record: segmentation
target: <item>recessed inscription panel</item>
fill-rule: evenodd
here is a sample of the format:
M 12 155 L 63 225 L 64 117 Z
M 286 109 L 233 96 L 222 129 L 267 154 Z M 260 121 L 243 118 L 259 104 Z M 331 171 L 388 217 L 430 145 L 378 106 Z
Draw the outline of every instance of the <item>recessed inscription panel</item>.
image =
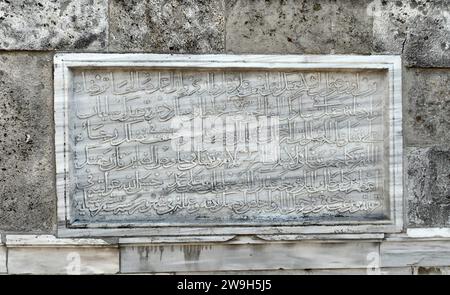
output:
M 389 127 L 389 86 L 387 70 L 335 69 L 239 69 L 145 68 L 72 68 L 67 110 L 67 194 L 68 222 L 74 226 L 108 224 L 112 226 L 129 224 L 194 226 L 217 225 L 279 225 L 386 221 L 390 214 Z

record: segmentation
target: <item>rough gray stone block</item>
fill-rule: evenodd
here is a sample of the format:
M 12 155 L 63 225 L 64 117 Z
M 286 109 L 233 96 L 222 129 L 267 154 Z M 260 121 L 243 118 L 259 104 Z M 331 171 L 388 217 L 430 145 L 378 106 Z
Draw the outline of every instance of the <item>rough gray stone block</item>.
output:
M 384 0 L 374 0 L 369 4 L 368 9 L 369 14 L 373 17 L 373 34 L 374 38 L 373 43 L 375 53 L 382 53 L 403 54 L 405 66 L 422 66 L 437 67 L 450 66 L 450 4 L 448 0 L 429 1 L 425 0 L 404 1 Z
M 450 141 L 450 69 L 410 69 L 406 71 L 405 79 L 404 96 L 406 114 L 405 119 L 405 137 L 407 145 L 438 144 L 444 144 Z
M 234 0 L 227 1 L 226 46 L 227 52 L 268 53 L 303 53 L 316 54 L 339 53 L 366 54 L 371 53 L 372 37 L 372 18 L 367 15 L 367 6 L 370 1 L 311 1 L 305 0 L 271 1 L 258 0 L 254 1 Z
M 30 53 L 0 53 L 0 60 L 0 193 L 0 231 L 26 231 L 47 232 L 53 229 L 55 221 L 56 209 L 54 151 L 53 101 L 52 60 L 51 54 L 34 52 Z
M 159 0 L 112 0 L 110 4 L 110 25 L 111 39 L 110 50 L 115 51 L 147 51 L 156 52 L 199 53 L 222 52 L 224 48 L 224 28 L 225 24 L 224 13 L 224 5 L 222 0 L 202 1 L 188 0 L 184 1 L 176 0 L 165 1 Z
M 408 164 L 407 174 L 408 198 L 408 217 L 409 227 L 443 227 L 450 226 L 450 149 L 441 147 L 429 147 L 425 148 L 407 148 L 406 152 Z
M 12 50 L 16 49 L 23 50 L 71 49 L 101 49 L 107 47 L 107 42 L 108 34 L 107 30 L 108 26 L 107 16 L 108 12 L 108 0 L 31 0 L 2 0 L 0 3 L 0 49 Z

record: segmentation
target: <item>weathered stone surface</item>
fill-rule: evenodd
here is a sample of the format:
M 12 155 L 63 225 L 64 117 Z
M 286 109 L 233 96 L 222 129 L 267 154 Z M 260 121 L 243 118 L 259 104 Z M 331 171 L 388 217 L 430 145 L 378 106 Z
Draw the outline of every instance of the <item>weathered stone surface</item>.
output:
M 384 53 L 403 54 L 405 64 L 409 66 L 429 66 L 433 67 L 450 66 L 450 6 L 448 0 L 433 1 L 421 0 L 408 1 L 382 0 L 374 0 L 368 6 L 368 12 L 373 18 L 373 40 L 374 52 L 379 53 Z
M 52 235 L 11 235 L 7 234 L 6 237 L 6 242 L 5 242 L 8 247 L 27 246 L 90 246 L 104 246 L 109 244 L 105 240 L 99 239 L 84 239 L 86 238 L 78 239 L 58 238 Z
M 450 275 L 450 267 L 444 266 L 437 266 L 427 267 L 419 266 L 417 267 L 413 267 L 413 274 L 418 275 Z
M 427 241 L 423 242 L 383 242 L 380 247 L 381 267 L 401 267 L 405 266 L 426 267 L 433 267 L 446 266 L 450 265 L 450 243 L 447 241 Z M 420 273 L 420 269 L 416 269 L 416 273 Z M 426 268 L 421 270 L 425 272 Z
M 69 133 L 66 144 L 69 172 L 65 176 L 68 183 L 65 197 L 72 201 L 65 206 L 70 215 L 66 221 L 75 226 L 109 223 L 110 227 L 119 224 L 135 223 L 152 225 L 167 224 L 188 226 L 253 225 L 290 224 L 296 222 L 329 222 L 382 220 L 387 213 L 383 205 L 389 197 L 384 194 L 383 180 L 387 175 L 382 151 L 385 144 L 383 106 L 387 99 L 385 74 L 359 70 L 351 74 L 329 68 L 325 71 L 291 71 L 288 76 L 283 72 L 247 70 L 239 73 L 229 69 L 212 71 L 205 79 L 205 72 L 189 69 L 141 71 L 131 67 L 113 71 L 106 69 L 72 69 L 74 90 L 72 97 L 57 97 L 75 106 L 68 116 L 67 129 L 57 133 L 57 141 Z M 309 104 L 318 94 L 308 95 L 301 79 L 326 79 L 332 83 L 347 85 L 357 82 L 361 88 L 352 92 L 359 97 L 353 98 L 346 94 L 332 96 L 341 103 L 332 113 L 340 119 L 331 119 L 327 113 L 324 120 L 324 108 Z M 140 114 L 131 116 L 104 115 L 92 112 L 95 105 L 106 105 L 104 97 L 112 97 L 107 102 L 108 110 L 114 110 L 119 114 L 127 114 L 127 108 L 139 109 Z M 252 98 L 245 88 L 229 93 L 230 81 L 244 80 L 253 93 L 264 93 L 265 101 Z M 285 77 L 293 86 L 281 92 L 287 97 L 293 97 L 302 93 L 304 99 L 279 100 L 279 77 Z M 152 144 L 156 157 L 171 159 L 172 164 L 159 166 L 158 160 L 145 156 Z M 174 177 L 179 171 L 212 181 L 203 183 L 179 177 Z M 286 152 L 309 150 L 311 164 Z M 332 87 L 323 84 L 309 85 L 310 92 L 320 93 Z M 131 74 L 136 81 L 136 87 L 123 90 L 118 87 L 128 82 Z M 219 158 L 206 166 L 200 157 L 191 157 L 198 151 L 207 158 Z M 148 82 L 175 77 L 171 84 L 157 86 Z M 310 189 L 305 189 L 306 178 L 313 174 L 327 183 L 311 180 Z M 179 119 L 180 114 L 193 117 L 196 123 L 190 125 Z M 300 104 L 303 113 L 308 113 L 314 120 L 298 117 L 297 108 Z M 124 123 L 135 137 L 125 142 Z M 228 102 L 233 95 L 243 97 L 238 106 Z M 235 164 L 228 165 L 230 150 L 236 150 Z M 245 140 L 235 140 L 235 134 L 249 132 Z M 209 115 L 196 115 L 196 103 Z M 86 81 L 101 81 L 92 88 L 85 88 Z M 263 116 L 277 117 L 277 123 L 262 120 Z M 269 188 L 262 184 L 269 176 L 274 186 Z M 239 181 L 248 173 L 249 167 L 253 180 Z M 178 134 L 182 134 L 191 141 L 184 140 L 183 145 L 179 144 Z M 137 97 L 123 105 L 130 92 Z M 247 114 L 245 118 L 232 118 L 229 114 Z M 127 157 L 126 151 L 143 151 L 131 153 L 137 160 Z M 115 152 L 123 160 L 114 164 Z M 151 118 L 152 112 L 158 112 L 159 120 Z M 349 150 L 365 151 L 360 155 L 352 154 Z M 321 154 L 320 166 L 316 161 L 315 154 Z M 194 88 L 184 81 L 197 81 Z M 269 132 L 277 133 L 269 139 L 264 139 Z M 338 186 L 347 188 L 346 192 L 336 191 Z M 210 81 L 214 81 L 215 93 L 211 91 Z M 359 162 L 350 160 L 348 154 L 357 158 Z M 348 181 L 359 177 L 359 184 Z M 131 190 L 133 180 L 139 188 Z M 102 159 L 101 164 L 87 159 Z M 356 168 L 366 172 L 355 175 Z M 99 98 L 95 101 L 92 96 L 99 92 Z M 178 107 L 168 106 L 168 102 L 174 102 Z M 236 124 L 250 126 L 243 130 Z M 174 135 L 167 136 L 169 126 Z M 347 114 L 349 109 L 354 109 L 354 114 Z M 284 134 L 293 141 L 284 140 Z M 86 122 L 90 127 L 83 131 Z M 267 148 L 277 152 L 267 153 Z M 110 185 L 108 181 L 122 185 Z M 242 190 L 249 191 L 243 197 Z M 334 128 L 324 129 L 327 124 Z M 286 194 L 278 193 L 285 188 Z M 281 124 L 288 120 L 289 126 Z M 203 97 L 200 104 L 197 96 Z M 168 110 L 167 115 L 159 110 Z M 112 59 L 109 54 L 104 60 Z M 93 181 L 99 185 L 89 185 Z M 304 176 L 300 182 L 299 175 Z
M 166 272 L 207 271 L 250 270 L 290 269 L 335 268 L 367 268 L 369 253 L 378 254 L 378 242 L 352 242 L 346 243 L 278 243 L 226 245 L 222 244 L 196 245 L 153 245 L 125 246 L 121 248 L 121 271 L 125 273 L 144 272 Z
M 108 23 L 107 19 L 108 9 L 107 0 L 77 0 L 73 1 L 65 0 L 43 0 L 39 1 L 35 0 L 0 0 L 0 49 L 6 49 L 11 50 L 15 49 L 34 50 L 57 49 L 98 49 L 105 48 L 107 44 L 108 32 L 107 33 Z
M 367 54 L 371 52 L 372 38 L 372 19 L 367 15 L 366 8 L 369 1 L 311 1 L 305 0 L 273 1 L 265 1 L 261 0 L 255 1 L 236 0 L 227 2 L 226 45 L 227 52 L 270 53 L 308 53 L 315 54 L 338 53 Z
M 424 0 L 410 1 L 381 0 L 365 1 L 317 1 L 299 0 L 277 1 L 255 1 L 235 0 L 227 2 L 226 47 L 227 52 L 271 53 L 301 53 L 322 54 L 333 53 L 362 54 L 380 53 L 385 54 L 402 54 L 406 65 L 440 67 L 450 65 L 450 7 L 448 1 L 428 1 Z
M 211 53 L 224 51 L 224 28 L 225 24 L 224 13 L 224 5 L 222 0 L 204 1 L 189 0 L 185 1 L 173 0 L 168 1 L 156 0 L 112 0 L 110 6 L 110 49 L 114 51 L 141 51 L 164 52 L 186 52 L 191 53 L 206 52 Z
M 404 93 L 405 108 L 406 112 L 405 121 L 405 135 L 407 145 L 412 145 L 448 143 L 450 139 L 450 69 L 420 69 L 416 68 L 407 70 L 406 69 Z
M 420 239 L 427 238 L 433 239 L 434 238 L 450 238 L 450 228 L 446 227 L 436 227 L 432 228 L 428 227 L 429 228 L 407 228 L 406 233 L 408 237 L 412 238 L 416 238 Z
M 54 155 L 53 128 L 52 59 L 51 54 L 41 53 L 1 53 L 0 58 L 0 127 L 2 131 L 0 138 L 0 231 L 51 231 L 55 222 L 56 206 Z
M 75 275 L 80 274 L 114 274 L 119 272 L 119 252 L 117 248 L 107 247 L 83 247 L 80 245 L 77 247 L 21 247 L 8 249 L 8 274 L 71 274 Z
M 408 197 L 408 221 L 410 227 L 443 227 L 450 226 L 450 151 L 448 148 L 429 147 L 427 148 L 409 148 L 406 150 L 408 165 L 407 175 Z

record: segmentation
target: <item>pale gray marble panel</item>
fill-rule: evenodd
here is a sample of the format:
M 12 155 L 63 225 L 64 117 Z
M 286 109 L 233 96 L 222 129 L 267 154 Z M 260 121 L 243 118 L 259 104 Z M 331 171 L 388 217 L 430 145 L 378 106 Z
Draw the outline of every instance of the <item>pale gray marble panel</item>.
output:
M 409 240 L 411 241 L 387 242 L 383 242 L 380 247 L 381 267 L 415 266 L 429 267 L 434 266 L 450 266 L 450 245 L 449 241 L 419 241 Z
M 247 71 L 151 70 L 127 69 L 121 70 L 73 70 L 73 91 L 68 105 L 69 165 L 71 212 L 70 224 L 78 225 L 107 222 L 184 225 L 189 224 L 222 225 L 235 224 L 274 224 L 296 222 L 384 220 L 389 211 L 387 172 L 388 150 L 384 148 L 384 139 L 389 135 L 384 118 L 388 108 L 386 74 L 382 71 L 325 71 L 319 70 Z
M 6 273 L 7 271 L 7 250 L 5 246 L 1 244 L 0 245 L 0 273 Z
M 119 272 L 119 252 L 117 248 L 107 247 L 94 247 L 84 246 L 80 244 L 78 247 L 61 247 L 53 246 L 41 247 L 37 246 L 29 247 L 12 247 L 8 249 L 8 274 L 70 274 L 74 275 L 81 274 L 114 274 Z
M 205 275 L 209 274 L 218 275 L 375 275 L 375 274 L 365 268 L 360 268 L 350 269 L 319 269 L 285 270 L 270 270 L 248 271 L 223 271 L 201 272 L 177 272 L 172 274 L 181 275 Z M 399 267 L 395 268 L 384 268 L 379 270 L 376 275 L 409 275 L 414 274 L 414 271 L 412 267 Z M 444 273 L 445 269 L 440 268 L 440 272 Z M 437 268 L 429 271 L 438 272 Z M 423 268 L 422 272 L 426 272 Z
M 253 245 L 194 244 L 188 245 L 141 245 L 121 247 L 121 271 L 125 273 L 150 272 L 173 272 L 210 271 L 243 270 L 294 269 L 325 268 L 367 268 L 371 260 L 371 255 L 378 256 L 378 243 L 362 242 L 338 243 L 308 243 L 277 243 Z

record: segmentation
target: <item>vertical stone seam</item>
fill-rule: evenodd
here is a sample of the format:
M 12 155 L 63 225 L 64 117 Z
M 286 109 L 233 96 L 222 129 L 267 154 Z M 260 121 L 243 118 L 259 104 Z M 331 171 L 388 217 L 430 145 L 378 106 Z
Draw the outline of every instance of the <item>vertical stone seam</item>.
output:
M 224 44 L 223 53 L 227 54 L 225 53 L 229 52 L 227 50 L 227 45 L 226 41 L 227 35 L 227 9 L 226 5 L 227 5 L 225 0 L 222 0 L 223 9 L 222 14 L 223 12 L 223 21 L 224 19 L 223 27 L 223 46 Z
M 55 97 L 54 80 L 55 72 L 54 55 L 58 52 L 55 48 L 50 52 L 51 72 L 51 97 L 52 95 L 51 104 L 51 117 L 52 141 L 51 145 L 52 149 L 52 157 L 54 189 L 54 204 L 53 217 L 54 219 L 52 223 L 50 232 L 56 236 L 57 236 L 58 216 L 58 194 L 57 187 L 56 164 L 56 150 L 55 146 L 56 138 L 55 110 Z
M 379 264 L 378 266 L 381 272 L 383 268 L 382 261 L 382 256 L 381 247 L 382 241 L 381 241 L 377 243 L 378 253 L 378 261 L 379 259 L 378 264 Z M 367 269 L 366 270 L 367 272 Z
M 8 249 L 6 245 L 6 234 L 4 234 L 0 233 L 0 242 L 5 248 L 5 273 L 3 274 L 9 274 L 8 265 Z
M 110 9 L 111 4 L 111 0 L 107 0 L 107 20 L 107 28 L 106 26 L 107 34 L 107 41 L 106 52 L 110 52 L 111 37 L 110 28 L 110 21 L 111 23 L 110 17 L 110 13 L 111 7 Z
M 332 48 L 329 54 L 334 55 L 332 54 L 336 54 L 336 44 L 337 40 L 336 37 L 337 37 L 334 33 L 334 29 L 335 23 L 334 25 L 333 20 L 336 20 L 337 14 L 337 9 L 339 8 L 332 4 L 332 15 L 330 18 L 330 24 L 329 22 L 330 27 L 330 31 L 332 38 Z
M 2 241 L 4 241 L 4 244 L 3 242 L 5 249 L 5 266 L 6 274 L 9 274 L 9 249 L 6 245 L 6 235 L 2 235 Z
M 117 241 L 118 253 L 118 260 L 119 258 L 118 265 L 119 268 L 117 274 L 122 274 L 122 246 L 121 246 L 119 241 Z

